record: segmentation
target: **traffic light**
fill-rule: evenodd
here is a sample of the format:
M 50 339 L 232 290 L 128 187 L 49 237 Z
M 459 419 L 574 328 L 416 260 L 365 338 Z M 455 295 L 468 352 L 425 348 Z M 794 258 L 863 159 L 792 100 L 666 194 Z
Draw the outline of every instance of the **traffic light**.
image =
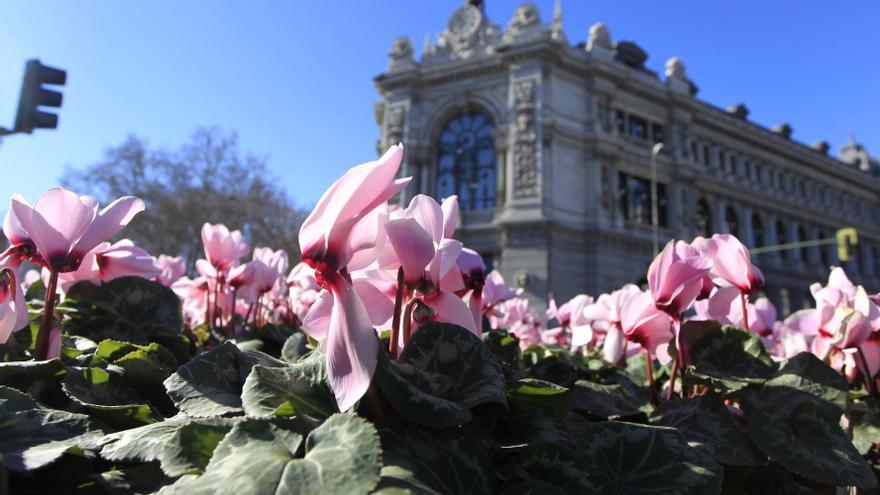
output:
M 66 71 L 42 65 L 38 59 L 33 59 L 26 63 L 25 70 L 13 132 L 32 133 L 33 129 L 40 128 L 52 129 L 57 128 L 58 118 L 56 114 L 42 111 L 39 107 L 60 107 L 62 103 L 62 96 L 60 92 L 45 88 L 43 85 L 52 85 L 63 86 L 66 81 Z
M 854 253 L 852 251 L 854 246 L 858 245 L 858 237 L 856 229 L 852 227 L 837 229 L 836 236 L 838 251 L 838 257 L 840 261 L 848 261 L 853 258 Z

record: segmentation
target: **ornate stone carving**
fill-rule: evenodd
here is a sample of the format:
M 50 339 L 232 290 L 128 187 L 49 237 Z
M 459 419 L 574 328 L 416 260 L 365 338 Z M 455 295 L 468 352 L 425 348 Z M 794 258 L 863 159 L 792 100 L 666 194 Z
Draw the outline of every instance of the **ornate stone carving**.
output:
M 666 77 L 670 79 L 676 79 L 682 81 L 687 81 L 686 68 L 682 59 L 678 57 L 671 57 L 666 61 L 665 70 Z
M 387 146 L 391 146 L 402 142 L 403 136 L 405 111 L 403 107 L 397 107 L 389 108 L 388 115 Z
M 413 48 L 411 40 L 406 36 L 400 36 L 394 40 L 389 55 L 389 70 L 397 70 L 409 67 L 414 66 L 415 62 Z
M 590 27 L 589 32 L 589 36 L 586 48 L 589 52 L 596 48 L 612 50 L 612 42 L 610 32 L 606 25 L 601 22 L 597 22 Z
M 540 23 L 540 19 L 537 7 L 531 3 L 526 3 L 516 8 L 514 14 L 509 23 L 509 28 L 514 31 L 526 29 L 527 28 Z
M 537 138 L 534 122 L 534 104 L 535 82 L 531 80 L 516 82 L 514 89 L 514 95 L 516 114 L 514 125 L 513 168 L 513 194 L 515 198 L 534 198 L 538 196 Z
M 407 36 L 400 36 L 393 41 L 391 50 L 389 54 L 390 57 L 399 59 L 409 57 L 413 55 L 413 49 L 411 41 Z
M 436 47 L 432 52 L 432 57 L 436 54 L 444 55 L 437 60 L 441 61 L 447 57 L 453 59 L 463 59 L 471 57 L 474 53 L 491 53 L 499 38 L 499 30 L 496 24 L 489 22 L 484 16 L 480 7 L 473 4 L 467 3 L 455 11 L 449 19 L 446 30 L 439 35 Z

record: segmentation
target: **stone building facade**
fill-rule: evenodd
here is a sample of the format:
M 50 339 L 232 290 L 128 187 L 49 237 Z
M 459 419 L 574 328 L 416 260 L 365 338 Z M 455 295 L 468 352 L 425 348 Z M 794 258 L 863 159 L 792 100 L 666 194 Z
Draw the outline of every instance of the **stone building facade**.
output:
M 558 1 L 550 22 L 543 22 L 537 8 L 528 2 L 517 8 L 505 28 L 486 18 L 482 2 L 471 0 L 452 13 L 445 31 L 435 40 L 427 39 L 417 60 L 411 40 L 403 36 L 393 42 L 387 71 L 374 79 L 381 99 L 376 105 L 376 118 L 381 130 L 378 150 L 401 141 L 407 150 L 402 174 L 413 176 L 417 188 L 410 188 L 404 201 L 419 191 L 439 198 L 458 193 L 462 208 L 462 223 L 457 236 L 476 249 L 511 282 L 521 286 L 540 307 L 551 294 L 562 301 L 578 293 L 596 294 L 642 280 L 652 256 L 651 157 L 655 143 L 665 143 L 656 160 L 657 190 L 661 245 L 669 238 L 684 239 L 715 232 L 731 232 L 753 247 L 832 237 L 839 227 L 856 226 L 860 239 L 855 259 L 843 264 L 853 279 L 876 291 L 880 286 L 880 163 L 859 146 L 851 143 L 833 158 L 825 141 L 807 146 L 792 139 L 792 129 L 786 123 L 769 129 L 748 120 L 748 109 L 740 104 L 723 110 L 700 99 L 681 59 L 668 59 L 663 77 L 644 67 L 647 53 L 632 41 L 614 41 L 607 27 L 600 22 L 589 28 L 586 43 L 570 43 L 562 30 L 562 12 Z M 827 278 L 829 266 L 839 264 L 835 244 L 755 255 L 768 280 L 766 294 L 785 312 L 810 304 L 809 283 Z

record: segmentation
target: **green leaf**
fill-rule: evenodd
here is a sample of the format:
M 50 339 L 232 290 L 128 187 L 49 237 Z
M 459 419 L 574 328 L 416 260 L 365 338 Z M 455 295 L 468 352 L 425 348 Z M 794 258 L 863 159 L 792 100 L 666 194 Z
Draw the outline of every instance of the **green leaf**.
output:
M 200 355 L 181 367 L 164 382 L 168 395 L 180 410 L 194 417 L 206 417 L 244 413 L 241 400 L 242 388 L 255 360 L 241 351 L 232 343 L 226 342 L 206 353 Z
M 62 388 L 65 394 L 95 417 L 118 429 L 127 429 L 155 422 L 157 416 L 135 390 L 124 385 L 122 376 L 113 370 L 90 367 L 71 367 L 68 371 L 62 383 Z
M 574 399 L 573 406 L 574 410 L 584 413 L 597 419 L 645 419 L 645 410 L 648 406 L 649 397 L 646 391 L 639 389 L 632 389 L 619 384 L 606 385 L 587 381 L 579 380 L 573 386 Z
M 381 350 L 376 374 L 380 386 L 399 414 L 408 420 L 427 426 L 444 427 L 462 424 L 470 420 L 472 408 L 506 408 L 505 384 L 500 365 L 482 341 L 467 330 L 455 325 L 432 322 L 422 326 L 414 333 L 396 361 L 390 362 Z
M 557 385 L 553 383 L 531 378 L 526 378 L 508 384 L 507 395 L 509 401 L 521 407 L 540 407 L 550 409 L 557 418 L 563 418 L 573 407 L 573 394 L 568 388 Z
M 743 404 L 749 419 L 749 436 L 769 456 L 787 469 L 811 480 L 831 486 L 843 486 L 854 485 L 866 489 L 876 486 L 877 481 L 871 469 L 839 426 L 841 409 L 831 401 L 822 400 L 811 394 L 797 389 L 777 385 L 764 387 L 756 391 L 747 390 Z
M 225 418 L 192 418 L 182 413 L 163 421 L 107 435 L 102 439 L 103 448 L 100 453 L 103 458 L 112 461 L 137 461 L 141 462 L 160 461 L 163 470 L 171 476 L 179 476 L 186 473 L 197 473 L 204 468 L 207 461 L 206 452 L 216 446 L 215 437 L 219 443 L 218 433 L 221 439 L 235 424 L 237 420 Z M 180 433 L 186 429 L 187 433 Z
M 230 425 L 199 423 L 201 422 L 192 422 L 177 429 L 162 450 L 161 459 L 161 466 L 164 473 L 172 477 L 177 477 L 187 474 L 201 474 L 208 464 L 217 446 L 231 429 Z
M 853 435 L 853 444 L 863 456 L 871 449 L 874 444 L 880 444 L 880 405 L 876 400 L 870 399 L 865 400 L 852 404 L 849 414 L 853 427 L 852 431 Z
M 147 386 L 161 384 L 177 367 L 177 361 L 173 354 L 160 345 L 155 343 L 146 346 L 107 339 L 101 342 L 94 355 L 125 369 L 125 381 L 135 386 Z
M 782 387 L 800 390 L 820 400 L 834 405 L 842 412 L 846 405 L 848 385 L 844 377 L 839 373 L 817 358 L 814 354 L 807 352 L 802 352 L 787 361 L 783 368 L 776 373 L 764 384 L 764 388 L 777 387 Z
M 52 463 L 65 453 L 83 449 L 93 449 L 98 447 L 102 433 L 94 429 L 88 416 L 69 412 L 45 408 L 30 397 L 12 388 L 0 386 L 0 462 L 5 468 L 15 472 L 31 471 Z
M 381 449 L 376 429 L 367 421 L 350 414 L 337 414 L 309 434 L 304 446 L 305 456 L 299 457 L 303 444 L 303 437 L 277 420 L 245 420 L 237 423 L 215 449 L 203 475 L 182 477 L 176 484 L 164 488 L 161 493 L 204 494 L 280 493 L 317 494 L 324 495 L 333 493 L 362 494 L 370 492 L 379 480 Z
M 179 298 L 172 290 L 158 283 L 139 277 L 121 277 L 97 286 L 88 282 L 81 282 L 71 287 L 61 308 L 67 310 L 67 319 L 64 324 L 66 333 L 85 336 L 97 342 L 110 339 L 144 345 L 154 342 L 161 344 L 174 354 L 178 362 L 186 362 L 191 355 L 188 340 L 181 334 L 183 323 Z
M 580 452 L 584 459 L 584 469 L 590 482 L 595 488 L 595 493 L 656 494 L 660 493 L 674 495 L 708 495 L 720 493 L 723 475 L 721 467 L 698 450 L 690 447 L 682 435 L 675 429 L 616 422 L 605 422 L 588 425 L 585 429 Z
M 287 338 L 281 350 L 281 358 L 287 362 L 294 363 L 304 357 L 311 351 L 308 347 L 308 338 L 303 332 L 297 332 Z
M 652 423 L 678 429 L 690 445 L 722 464 L 741 466 L 753 465 L 761 461 L 757 456 L 756 450 L 746 436 L 740 432 L 733 420 L 729 411 L 717 394 L 711 392 L 704 395 L 687 399 L 679 399 L 661 403 L 651 415 Z
M 324 355 L 316 351 L 308 357 L 292 365 L 283 367 L 274 367 L 254 366 L 243 386 L 242 401 L 245 412 L 249 417 L 295 416 L 315 426 L 338 411 L 337 404 L 326 374 Z
M 584 458 L 578 453 L 558 443 L 548 443 L 536 442 L 515 453 L 512 462 L 517 478 L 528 481 L 529 485 L 521 485 L 515 490 L 503 493 L 543 493 L 590 494 L 599 493 L 590 478 Z M 552 488 L 536 492 L 532 490 L 548 485 Z
M 511 366 L 516 364 L 520 355 L 520 347 L 519 340 L 516 336 L 503 331 L 498 330 L 483 333 L 483 341 L 497 359 L 501 362 Z
M 162 471 L 157 462 L 152 462 L 129 467 L 112 470 L 90 476 L 96 486 L 103 490 L 102 493 L 107 493 L 113 495 L 119 495 L 135 493 L 153 493 L 172 481 Z M 79 488 L 86 488 L 82 484 Z
M 381 438 L 383 461 L 381 488 L 409 489 L 416 493 L 427 492 L 465 494 L 491 493 L 495 487 L 496 479 L 492 462 L 476 438 L 458 429 L 423 429 L 401 421 L 390 421 L 380 425 L 379 432 Z
M 699 327 L 699 335 L 686 338 L 690 360 L 686 377 L 688 383 L 706 384 L 716 389 L 735 391 L 753 383 L 760 384 L 773 374 L 776 369 L 776 365 L 766 351 L 762 343 L 756 334 L 731 327 Z M 688 327 L 684 326 L 682 330 L 684 337 Z
M 0 362 L 0 384 L 22 390 L 33 384 L 33 381 L 51 379 L 64 375 L 65 367 L 59 358 L 42 361 L 22 361 Z

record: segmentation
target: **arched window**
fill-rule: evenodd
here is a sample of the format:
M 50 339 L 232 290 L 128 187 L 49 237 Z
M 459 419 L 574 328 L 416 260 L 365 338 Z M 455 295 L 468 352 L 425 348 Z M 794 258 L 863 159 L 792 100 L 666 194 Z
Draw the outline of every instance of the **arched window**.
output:
M 712 236 L 712 223 L 711 210 L 708 203 L 705 199 L 701 198 L 697 201 L 695 216 L 695 223 L 697 232 L 706 237 Z
M 797 233 L 798 237 L 797 242 L 802 242 L 807 241 L 807 234 L 806 229 L 802 226 L 798 226 Z M 809 261 L 809 248 L 805 246 L 800 248 L 800 257 L 802 261 L 807 262 Z
M 739 236 L 738 225 L 738 217 L 735 210 L 732 206 L 728 206 L 725 211 L 725 223 L 726 231 L 731 234 L 735 236 Z
M 753 242 L 755 247 L 761 247 L 766 245 L 766 241 L 764 229 L 762 220 L 760 215 L 755 212 L 752 216 L 752 232 Z
M 472 112 L 455 116 L 446 124 L 438 139 L 436 192 L 439 199 L 458 194 L 460 208 L 464 210 L 477 210 L 494 208 L 496 198 L 496 157 L 492 132 L 494 125 L 487 115 L 476 112 Z
M 777 220 L 775 228 L 776 232 L 777 244 L 785 244 L 788 242 L 785 230 L 785 225 L 782 220 Z M 787 259 L 787 250 L 783 249 L 779 250 L 780 256 L 782 260 Z

